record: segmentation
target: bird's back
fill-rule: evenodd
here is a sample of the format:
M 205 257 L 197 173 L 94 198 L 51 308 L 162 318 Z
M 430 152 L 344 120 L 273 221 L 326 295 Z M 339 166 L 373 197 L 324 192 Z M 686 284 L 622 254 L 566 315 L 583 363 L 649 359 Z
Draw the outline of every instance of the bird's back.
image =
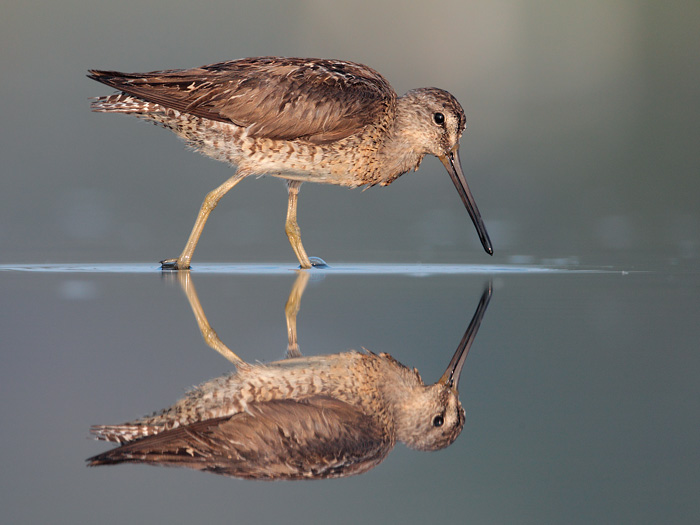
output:
M 387 81 L 375 70 L 357 63 L 335 60 L 273 57 L 259 57 L 223 62 L 190 69 L 156 71 L 145 73 L 124 73 L 113 71 L 90 70 L 90 78 L 148 102 L 204 119 L 232 124 L 246 128 L 250 136 L 275 140 L 304 140 L 318 145 L 339 140 L 356 133 L 368 125 L 374 125 L 394 109 L 396 94 Z M 102 97 L 92 105 L 97 111 L 109 111 L 114 98 Z

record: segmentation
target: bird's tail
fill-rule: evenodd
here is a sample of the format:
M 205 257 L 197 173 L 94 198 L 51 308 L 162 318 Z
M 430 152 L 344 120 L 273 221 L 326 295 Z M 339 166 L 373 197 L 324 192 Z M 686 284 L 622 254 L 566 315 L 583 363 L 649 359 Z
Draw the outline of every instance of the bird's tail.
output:
M 117 94 L 93 98 L 91 104 L 91 109 L 96 112 L 105 112 L 131 114 L 143 114 L 147 112 L 149 103 L 144 100 L 128 94 L 125 92 Z M 128 84 L 129 80 L 126 74 L 114 71 L 109 71 L 89 70 L 88 78 L 90 78 L 121 91 Z
M 91 106 L 92 111 L 96 112 L 134 114 L 142 114 L 146 112 L 148 103 L 127 94 L 121 93 L 112 95 L 99 97 L 92 99 Z
M 151 425 L 143 425 L 124 424 L 120 425 L 95 425 L 90 428 L 90 432 L 99 440 L 108 441 L 118 443 L 126 443 L 161 432 L 164 428 Z

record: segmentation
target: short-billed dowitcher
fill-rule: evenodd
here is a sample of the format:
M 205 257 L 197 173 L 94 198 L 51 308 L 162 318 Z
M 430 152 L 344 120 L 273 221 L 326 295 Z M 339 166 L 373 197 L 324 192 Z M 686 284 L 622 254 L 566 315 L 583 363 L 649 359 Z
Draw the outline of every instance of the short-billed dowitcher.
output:
M 286 480 L 342 477 L 366 472 L 384 460 L 398 440 L 417 450 L 438 450 L 448 446 L 461 434 L 465 421 L 465 413 L 458 397 L 458 382 L 467 356 L 491 296 L 490 284 L 485 290 L 470 324 L 442 377 L 434 385 L 425 385 L 416 369 L 409 369 L 388 355 L 354 351 L 320 356 L 291 358 L 267 364 L 248 364 L 223 345 L 206 321 L 193 288 L 189 289 L 188 296 L 205 338 L 209 344 L 236 364 L 237 372 L 204 383 L 169 408 L 157 414 L 119 425 L 95 426 L 90 431 L 100 439 L 120 443 L 118 447 L 88 459 L 89 466 L 135 463 L 184 467 L 248 479 Z
M 487 253 L 493 254 L 490 239 L 462 171 L 459 155 L 459 142 L 466 125 L 464 111 L 453 95 L 438 88 L 414 89 L 399 97 L 381 74 L 364 65 L 340 60 L 270 57 L 259 57 L 223 62 L 191 69 L 132 73 L 91 70 L 89 77 L 117 89 L 122 93 L 96 98 L 92 104 L 93 111 L 130 114 L 172 130 L 193 148 L 208 156 L 237 166 L 237 173 L 206 196 L 186 245 L 178 258 L 161 261 L 164 269 L 187 269 L 207 218 L 224 194 L 247 176 L 266 174 L 286 179 L 288 186 L 288 206 L 285 230 L 302 268 L 310 268 L 312 264 L 302 244 L 297 219 L 297 196 L 302 182 L 319 182 L 351 187 L 387 185 L 406 172 L 417 169 L 426 154 L 436 155 L 445 166 L 465 205 Z

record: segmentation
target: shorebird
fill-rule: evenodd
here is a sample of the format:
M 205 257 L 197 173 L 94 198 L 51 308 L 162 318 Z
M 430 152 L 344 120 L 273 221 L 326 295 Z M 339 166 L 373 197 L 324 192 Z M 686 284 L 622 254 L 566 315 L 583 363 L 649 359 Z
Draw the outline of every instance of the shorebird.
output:
M 136 463 L 184 467 L 247 479 L 286 480 L 344 477 L 365 472 L 379 464 L 399 440 L 414 449 L 430 451 L 445 448 L 457 438 L 464 426 L 465 413 L 458 398 L 458 382 L 467 356 L 491 296 L 491 285 L 487 286 L 467 330 L 443 375 L 435 384 L 425 386 L 416 369 L 409 369 L 387 354 L 354 351 L 314 357 L 294 357 L 267 364 L 248 364 L 226 347 L 218 338 L 204 316 L 191 284 L 187 292 L 205 341 L 236 364 L 236 373 L 208 381 L 162 412 L 120 425 L 94 426 L 90 430 L 98 439 L 120 443 L 119 447 L 87 459 L 90 466 Z M 290 356 L 293 345 L 290 333 Z
M 119 94 L 96 98 L 92 103 L 92 111 L 133 115 L 173 131 L 194 149 L 210 157 L 237 166 L 236 174 L 206 195 L 186 245 L 179 257 L 161 261 L 163 269 L 188 269 L 194 251 L 207 219 L 222 197 L 243 178 L 267 174 L 288 180 L 288 204 L 285 230 L 302 269 L 313 266 L 302 244 L 297 218 L 297 199 L 301 183 L 309 181 L 351 187 L 387 185 L 409 170 L 417 170 L 426 154 L 436 155 L 445 166 L 476 228 L 485 252 L 493 254 L 492 245 L 462 170 L 459 155 L 459 142 L 466 125 L 464 111 L 453 95 L 438 88 L 414 89 L 399 97 L 382 75 L 365 65 L 337 60 L 272 57 L 258 57 L 222 62 L 191 69 L 167 70 L 142 73 L 90 70 L 88 77 L 119 90 Z

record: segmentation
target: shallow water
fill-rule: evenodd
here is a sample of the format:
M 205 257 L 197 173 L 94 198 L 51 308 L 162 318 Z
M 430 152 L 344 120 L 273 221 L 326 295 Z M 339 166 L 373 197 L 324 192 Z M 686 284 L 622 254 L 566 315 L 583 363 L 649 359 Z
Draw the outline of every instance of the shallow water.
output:
M 700 2 L 561 2 L 556 6 L 528 1 L 404 2 L 180 2 L 74 2 L 4 2 L 0 19 L 0 100 L 4 102 L 0 132 L 0 442 L 3 446 L 0 499 L 1 523 L 327 523 L 631 523 L 700 523 L 700 322 L 700 118 L 698 42 Z M 230 167 L 191 153 L 172 134 L 131 118 L 90 113 L 88 98 L 111 92 L 84 76 L 88 68 L 134 71 L 193 67 L 222 60 L 274 54 L 339 58 L 362 62 L 382 73 L 399 93 L 428 85 L 448 89 L 463 105 L 469 123 L 460 145 L 463 168 L 494 245 L 494 257 L 485 256 L 468 216 L 442 164 L 433 157 L 386 188 L 355 191 L 305 183 L 300 194 L 299 222 L 309 254 L 323 256 L 333 268 L 313 271 L 298 314 L 298 339 L 305 356 L 363 347 L 388 352 L 432 383 L 442 374 L 469 321 L 485 284 L 493 278 L 494 293 L 459 384 L 468 422 L 456 442 L 444 451 L 422 454 L 398 445 L 385 462 L 361 477 L 315 482 L 267 483 L 236 480 L 184 470 L 131 465 L 87 469 L 85 459 L 112 446 L 91 439 L 89 425 L 122 422 L 171 405 L 190 387 L 231 370 L 231 364 L 205 344 L 177 278 L 148 263 L 179 254 L 204 196 L 232 174 Z M 211 216 L 195 254 L 192 275 L 203 309 L 222 340 L 245 360 L 270 362 L 286 355 L 285 303 L 298 273 L 283 227 L 288 198 L 283 181 L 249 178 L 229 193 Z M 413 262 L 455 264 L 397 265 Z
M 232 365 L 205 345 L 176 277 L 147 264 L 65 265 L 5 265 L 0 268 L 2 303 L 3 365 L 2 442 L 7 452 L 3 470 L 4 514 L 28 522 L 50 521 L 57 515 L 67 522 L 122 522 L 124 514 L 153 516 L 154 501 L 159 501 L 158 521 L 196 521 L 204 507 L 209 521 L 262 522 L 314 522 L 332 516 L 339 522 L 418 522 L 452 520 L 463 522 L 690 522 L 698 513 L 700 414 L 700 326 L 700 277 L 694 272 L 514 265 L 338 265 L 326 270 L 313 270 L 298 315 L 298 339 L 304 355 L 331 353 L 359 347 L 388 352 L 407 366 L 417 366 L 426 382 L 434 382 L 443 371 L 469 321 L 485 284 L 492 278 L 495 292 L 461 377 L 460 396 L 468 417 L 463 433 L 452 446 L 438 453 L 415 452 L 399 444 L 386 461 L 367 474 L 342 480 L 272 483 L 242 481 L 184 470 L 131 465 L 88 469 L 83 460 L 112 446 L 89 438 L 91 424 L 122 422 L 169 406 L 193 385 L 225 373 Z M 287 342 L 284 307 L 297 272 L 279 265 L 201 265 L 190 272 L 206 314 L 221 339 L 245 360 L 270 361 L 283 358 Z M 50 499 L 50 505 L 34 506 L 37 495 Z

